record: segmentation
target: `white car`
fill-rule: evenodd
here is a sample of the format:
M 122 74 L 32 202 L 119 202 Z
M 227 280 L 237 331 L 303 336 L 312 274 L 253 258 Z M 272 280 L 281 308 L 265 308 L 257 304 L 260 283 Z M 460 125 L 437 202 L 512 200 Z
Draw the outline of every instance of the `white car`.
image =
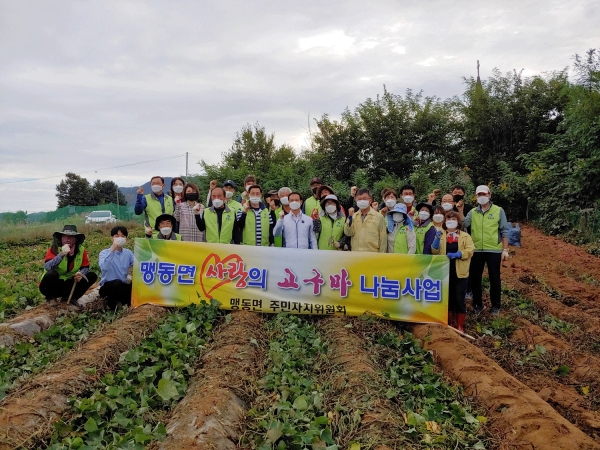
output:
M 86 224 L 97 224 L 116 223 L 117 219 L 112 213 L 111 211 L 105 210 L 101 210 L 99 211 L 92 211 L 87 217 L 85 221 Z

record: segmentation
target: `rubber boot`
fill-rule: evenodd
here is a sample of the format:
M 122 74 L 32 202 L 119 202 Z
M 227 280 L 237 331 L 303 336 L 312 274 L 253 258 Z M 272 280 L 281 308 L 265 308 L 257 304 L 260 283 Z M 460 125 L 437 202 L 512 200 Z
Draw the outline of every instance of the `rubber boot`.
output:
M 464 323 L 466 318 L 466 314 L 464 313 L 457 313 L 456 316 L 456 320 L 457 324 L 456 327 L 459 331 L 464 332 Z

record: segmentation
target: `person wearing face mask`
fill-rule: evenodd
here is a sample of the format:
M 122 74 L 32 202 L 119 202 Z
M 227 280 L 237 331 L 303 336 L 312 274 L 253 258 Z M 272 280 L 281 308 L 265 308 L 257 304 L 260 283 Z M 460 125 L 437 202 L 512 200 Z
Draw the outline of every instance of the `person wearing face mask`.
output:
M 312 215 L 315 209 L 317 210 L 317 214 L 321 212 L 320 197 L 318 196 L 319 190 L 323 184 L 322 180 L 318 177 L 314 177 L 310 183 L 310 187 L 313 194 L 311 197 L 307 198 L 303 205 L 302 210 L 306 215 Z
M 273 231 L 274 236 L 284 236 L 283 241 L 286 248 L 311 249 L 317 249 L 318 245 L 315 233 L 312 218 L 301 212 L 302 200 L 301 196 L 298 192 L 293 192 L 288 195 L 290 210 L 292 211 L 288 214 L 281 213 Z
M 397 203 L 393 208 L 388 211 L 386 216 L 387 224 L 387 253 L 416 254 L 416 237 L 412 221 L 407 212 L 405 204 Z
M 273 245 L 273 229 L 274 223 L 268 208 L 261 202 L 262 192 L 262 188 L 257 185 L 252 185 L 248 191 L 248 201 L 243 204 L 243 210 L 237 212 L 238 226 L 242 234 L 242 245 L 265 246 Z
M 176 202 L 174 216 L 178 224 L 178 232 L 181 236 L 182 241 L 197 242 L 204 242 L 206 241 L 204 232 L 197 228 L 195 214 L 196 204 L 203 208 L 203 205 L 199 204 L 200 192 L 198 187 L 194 183 L 189 183 L 184 186 L 183 195 L 184 201 Z
M 437 230 L 435 238 L 431 246 L 432 253 L 436 255 L 446 255 L 450 260 L 449 285 L 449 325 L 463 332 L 466 313 L 465 295 L 467 287 L 467 280 L 469 276 L 469 269 L 475 246 L 470 235 L 464 231 L 460 231 L 461 225 L 460 214 L 454 211 L 450 211 L 446 214 L 442 232 Z
M 318 218 L 313 219 L 313 226 L 318 242 L 318 248 L 321 250 L 335 250 L 347 248 L 348 244 L 345 241 L 344 230 L 345 216 L 342 210 L 341 205 L 337 197 L 334 194 L 325 196 L 321 203 L 322 210 Z
M 501 307 L 501 279 L 500 272 L 501 262 L 509 259 L 508 244 L 509 232 L 510 228 L 504 210 L 491 202 L 491 192 L 488 186 L 481 185 L 476 188 L 477 201 L 479 205 L 468 213 L 463 224 L 464 229 L 469 229 L 475 246 L 475 252 L 471 261 L 470 270 L 470 279 L 473 295 L 473 304 L 476 314 L 480 314 L 485 308 L 482 302 L 482 279 L 484 268 L 487 264 L 490 286 L 490 298 L 492 306 L 491 314 L 498 315 Z
M 416 239 L 416 254 L 431 254 L 431 245 L 435 237 L 436 231 L 435 227 L 432 221 L 432 217 L 434 214 L 434 210 L 432 205 L 428 203 L 422 202 L 417 205 L 418 217 L 415 221 L 416 227 L 415 231 Z M 444 219 L 441 217 L 440 222 Z
M 382 207 L 380 210 L 381 214 L 385 216 L 398 202 L 398 198 L 396 190 L 392 188 L 384 188 L 381 193 L 381 197 L 383 201 Z
M 225 193 L 225 202 L 229 207 L 231 209 L 237 212 L 237 211 L 242 209 L 242 205 L 239 200 L 235 195 L 236 191 L 236 185 L 234 181 L 230 180 L 226 180 L 223 184 L 223 189 Z M 208 206 L 211 206 L 210 202 Z
M 76 286 L 71 297 L 72 305 L 97 281 L 97 275 L 89 270 L 89 260 L 87 251 L 82 245 L 86 236 L 78 232 L 76 225 L 64 225 L 63 231 L 53 233 L 53 241 L 44 258 L 44 270 L 39 285 L 40 292 L 45 296 L 47 301 L 61 300 L 66 301 L 69 297 L 75 282 Z
M 401 196 L 402 201 L 406 207 L 408 216 L 413 220 L 417 214 L 417 210 L 414 206 L 415 194 L 415 187 L 411 185 L 407 184 L 402 186 L 400 190 Z
M 455 185 L 452 189 L 451 194 L 446 194 L 442 199 L 442 203 L 449 203 L 453 206 L 452 210 L 459 213 L 462 221 L 464 221 L 464 219 L 468 213 L 472 208 L 468 203 L 465 203 L 464 199 L 466 190 L 463 186 L 459 185 Z M 433 206 L 436 206 L 436 202 L 435 198 L 440 191 L 439 189 L 435 189 L 428 197 Z
M 288 187 L 283 187 L 278 190 L 278 196 L 280 205 L 275 211 L 275 217 L 277 220 L 280 216 L 280 214 L 283 210 L 284 215 L 290 214 L 291 210 L 289 204 L 289 195 L 293 191 Z M 284 247 L 284 238 L 283 234 L 279 236 L 274 236 L 274 247 Z
M 272 217 L 273 222 L 276 222 L 277 218 L 276 212 L 281 205 L 278 195 L 278 190 L 269 190 L 265 196 L 265 203 L 269 210 Z
M 119 305 L 130 305 L 132 286 L 128 276 L 134 262 L 134 255 L 132 251 L 123 247 L 127 240 L 128 232 L 127 228 L 123 226 L 117 226 L 111 229 L 112 245 L 107 249 L 102 250 L 99 255 L 99 266 L 101 270 L 100 296 L 105 299 L 107 305 L 110 309 L 114 309 Z
M 174 177 L 171 181 L 169 194 L 173 199 L 175 203 L 178 201 L 184 201 L 184 189 L 185 181 L 180 177 Z
M 352 251 L 374 252 L 385 253 L 387 249 L 387 228 L 385 218 L 379 213 L 370 207 L 373 199 L 370 190 L 363 188 L 357 190 L 355 197 L 356 203 L 359 210 L 355 213 L 353 208 L 349 208 L 348 215 L 344 228 L 344 233 L 351 238 L 351 243 Z
M 152 192 L 144 196 L 144 189 L 140 186 L 137 191 L 137 197 L 134 209 L 135 215 L 145 214 L 145 218 L 146 234 L 152 233 L 152 227 L 155 223 L 158 216 L 162 214 L 173 214 L 174 210 L 174 202 L 172 197 L 164 194 L 164 178 L 160 176 L 151 177 L 151 188 Z
M 257 180 L 255 176 L 251 174 L 244 179 L 244 189 L 242 193 L 241 194 L 242 199 L 241 204 L 243 205 L 247 202 L 249 195 L 249 189 L 253 186 L 257 185 Z
M 194 209 L 197 228 L 202 232 L 206 232 L 206 242 L 224 244 L 235 243 L 234 234 L 237 227 L 237 215 L 238 211 L 231 209 L 225 200 L 225 192 L 223 188 L 217 187 L 212 190 L 211 194 L 212 206 L 206 209 L 199 205 Z
M 432 217 L 432 221 L 433 225 L 436 230 L 437 231 L 442 230 L 443 226 L 443 224 L 446 212 L 445 211 L 440 205 L 434 207 L 434 212 Z
M 175 218 L 169 214 L 163 214 L 158 216 L 155 223 L 155 233 L 146 231 L 146 238 L 154 239 L 169 240 L 173 240 L 182 241 L 181 236 L 173 231 L 173 228 L 176 222 Z

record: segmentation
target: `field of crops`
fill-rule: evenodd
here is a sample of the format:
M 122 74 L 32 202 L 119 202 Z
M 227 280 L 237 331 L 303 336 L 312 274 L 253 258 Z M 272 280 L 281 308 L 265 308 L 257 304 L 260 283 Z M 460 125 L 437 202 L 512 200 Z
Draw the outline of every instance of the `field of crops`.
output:
M 173 311 L 149 304 L 132 310 L 104 311 L 94 306 L 83 311 L 43 305 L 36 284 L 47 243 L 38 238 L 26 243 L 0 242 L 0 296 L 4 325 L 0 325 L 0 449 L 119 449 L 382 449 L 600 449 L 600 317 L 597 303 L 600 293 L 600 266 L 598 259 L 577 248 L 525 227 L 522 248 L 503 266 L 503 314 L 494 319 L 485 312 L 478 319 L 470 317 L 466 331 L 476 339 L 468 341 L 444 326 L 394 323 L 368 315 L 359 318 L 261 315 L 243 311 L 228 313 L 209 303 Z M 51 317 L 51 323 L 30 336 L 9 331 L 8 324 L 42 315 Z M 108 228 L 87 229 L 87 247 L 96 266 L 98 252 L 109 245 Z

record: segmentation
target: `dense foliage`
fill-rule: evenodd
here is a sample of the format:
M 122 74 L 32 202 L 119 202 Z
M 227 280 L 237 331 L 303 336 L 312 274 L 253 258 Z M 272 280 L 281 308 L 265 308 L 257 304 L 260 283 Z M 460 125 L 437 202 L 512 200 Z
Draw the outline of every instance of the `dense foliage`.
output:
M 561 232 L 573 227 L 581 227 L 582 216 L 592 235 L 600 231 L 600 217 L 596 212 L 600 189 L 600 52 L 592 49 L 584 57 L 574 55 L 575 78 L 569 78 L 567 69 L 530 77 L 516 71 L 503 74 L 496 68 L 488 79 L 465 78 L 465 92 L 460 96 L 444 100 L 408 90 L 404 96 L 391 93 L 384 88 L 383 94 L 344 111 L 337 120 L 326 114 L 310 125 L 308 143 L 302 151 L 296 153 L 287 145 L 276 146 L 275 137 L 258 124 L 245 126 L 236 136 L 232 148 L 223 154 L 222 162 L 215 165 L 199 162 L 207 175 L 196 179 L 205 190 L 210 179 L 232 179 L 241 184 L 247 174 L 254 173 L 265 188 L 275 189 L 286 185 L 309 195 L 308 181 L 315 175 L 321 176 L 342 197 L 348 196 L 351 185 L 373 187 L 376 194 L 385 186 L 398 187 L 406 181 L 417 186 L 417 199 L 423 199 L 436 186 L 446 193 L 454 183 L 466 184 L 470 199 L 475 184 L 491 185 L 494 200 L 504 206 L 511 220 L 536 219 L 549 231 Z

